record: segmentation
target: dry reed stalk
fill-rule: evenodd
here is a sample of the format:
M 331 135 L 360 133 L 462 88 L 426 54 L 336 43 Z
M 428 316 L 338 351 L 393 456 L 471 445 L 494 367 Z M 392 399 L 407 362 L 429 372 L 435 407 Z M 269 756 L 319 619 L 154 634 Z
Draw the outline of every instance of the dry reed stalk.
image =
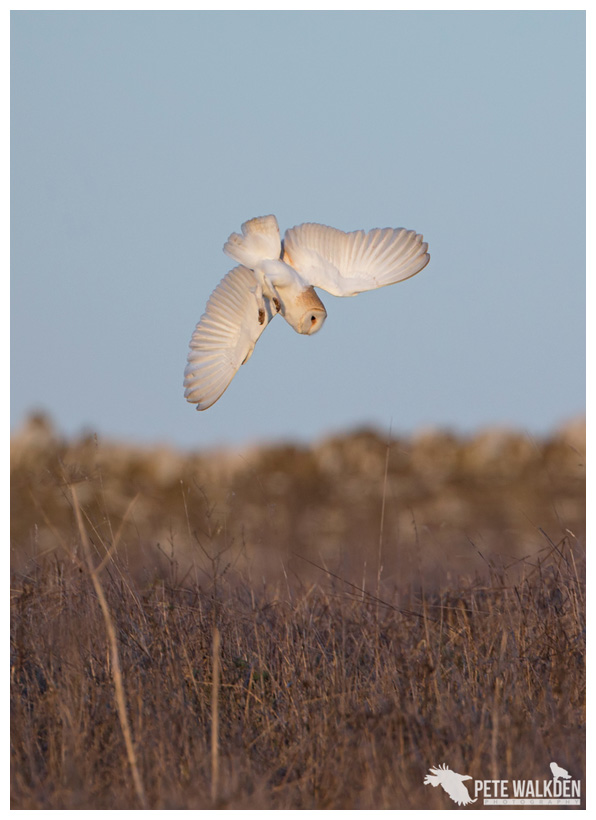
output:
M 386 450 L 384 472 L 383 488 L 380 521 L 379 539 L 378 548 L 377 573 L 376 597 L 378 598 L 380 593 L 380 583 L 382 571 L 382 557 L 383 537 L 385 516 L 386 498 L 387 485 L 389 462 L 391 439 L 391 427 L 390 425 Z M 377 604 L 376 614 L 377 622 L 379 614 L 378 606 Z
M 252 693 L 251 691 L 252 687 L 253 677 L 252 665 L 249 670 L 248 682 L 246 689 L 246 696 L 244 714 L 244 722 L 248 726 L 249 718 L 250 698 Z
M 212 662 L 212 681 L 211 704 L 212 715 L 211 732 L 211 798 L 214 805 L 217 802 L 219 793 L 219 688 L 220 666 L 220 633 L 218 628 L 214 625 L 213 629 Z
M 138 800 L 142 808 L 146 808 L 146 799 L 143 785 L 138 768 L 127 712 L 125 695 L 115 629 L 106 598 L 97 572 L 93 565 L 90 545 L 84 525 L 78 500 L 74 485 L 70 485 L 75 515 L 85 553 L 89 573 L 100 604 L 105 624 L 110 649 L 112 674 L 114 683 L 116 705 L 125 743 L 127 755 Z
M 377 563 L 377 571 L 375 595 L 376 600 L 375 613 L 375 623 L 378 627 L 379 621 L 379 602 L 382 568 L 383 535 L 384 529 L 386 500 L 390 447 L 391 427 L 390 430 L 386 448 L 383 487 L 378 546 Z M 380 632 L 378 628 L 375 630 L 375 662 L 378 674 L 381 662 L 380 653 Z
M 117 531 L 115 536 L 112 536 L 112 544 L 99 564 L 94 570 L 96 574 L 100 573 L 112 557 L 116 550 L 126 522 L 132 509 L 139 497 L 139 493 L 137 493 L 129 503 L 122 519 L 120 526 Z M 111 528 L 111 521 L 110 523 L 110 530 Z
M 492 713 L 491 752 L 491 772 L 493 780 L 497 780 L 499 768 L 498 747 L 500 724 L 500 705 L 503 694 L 504 685 L 502 675 L 503 667 L 507 645 L 507 632 L 504 628 L 502 632 L 498 670 L 498 676 L 495 680 Z

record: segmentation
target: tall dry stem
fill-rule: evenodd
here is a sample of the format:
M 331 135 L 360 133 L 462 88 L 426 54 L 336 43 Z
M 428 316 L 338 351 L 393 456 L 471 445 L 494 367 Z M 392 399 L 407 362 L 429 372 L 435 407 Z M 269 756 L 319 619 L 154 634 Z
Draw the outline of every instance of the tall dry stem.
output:
M 106 598 L 97 572 L 93 565 L 91 550 L 74 485 L 70 487 L 77 524 L 82 542 L 89 573 L 101 607 L 110 649 L 111 665 L 117 710 L 124 738 L 127 755 L 138 800 L 142 808 L 146 808 L 145 792 L 138 768 L 132 736 L 128 719 L 125 695 L 115 629 Z
M 219 793 L 219 687 L 220 665 L 220 633 L 218 627 L 214 626 L 213 631 L 212 654 L 212 681 L 211 704 L 212 717 L 211 730 L 211 799 L 214 804 L 217 802 Z
M 382 560 L 383 538 L 385 518 L 385 511 L 389 461 L 391 441 L 391 427 L 390 425 L 386 449 L 383 486 L 382 500 L 380 520 L 379 537 L 377 563 L 377 573 L 376 596 L 378 599 L 380 592 L 380 585 L 382 570 Z M 377 605 L 376 616 L 378 621 L 378 607 Z

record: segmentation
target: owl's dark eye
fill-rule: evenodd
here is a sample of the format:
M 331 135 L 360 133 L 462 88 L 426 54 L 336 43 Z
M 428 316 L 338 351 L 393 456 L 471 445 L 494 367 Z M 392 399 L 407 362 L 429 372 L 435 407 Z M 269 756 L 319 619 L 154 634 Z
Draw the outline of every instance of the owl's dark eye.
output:
M 316 318 L 313 314 L 311 317 L 311 323 L 314 324 L 316 322 Z

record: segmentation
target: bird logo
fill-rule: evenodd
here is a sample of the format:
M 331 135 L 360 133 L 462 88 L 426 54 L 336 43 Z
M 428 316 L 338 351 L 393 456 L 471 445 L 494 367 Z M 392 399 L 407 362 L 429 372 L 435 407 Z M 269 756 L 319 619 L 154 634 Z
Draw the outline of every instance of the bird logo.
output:
M 554 762 L 550 762 L 550 768 L 552 772 L 554 780 L 561 779 L 570 779 L 571 775 L 564 769 Z
M 470 776 L 457 773 L 448 768 L 445 763 L 440 766 L 429 770 L 430 774 L 425 775 L 424 785 L 441 786 L 451 799 L 458 805 L 466 805 L 476 802 L 476 799 L 472 799 L 463 781 L 474 779 Z
M 327 316 L 326 310 L 314 288 L 320 288 L 335 296 L 351 296 L 408 279 L 423 269 L 429 263 L 428 244 L 413 230 L 388 228 L 347 232 L 315 223 L 305 223 L 287 230 L 282 241 L 276 217 L 269 215 L 249 220 L 241 225 L 242 234 L 232 233 L 224 247 L 224 252 L 239 264 L 224 277 L 209 298 L 205 311 L 193 333 L 184 376 L 185 398 L 200 410 L 206 410 L 219 399 L 240 367 L 248 361 L 258 340 L 270 321 L 279 313 L 298 334 L 311 335 L 320 330 Z

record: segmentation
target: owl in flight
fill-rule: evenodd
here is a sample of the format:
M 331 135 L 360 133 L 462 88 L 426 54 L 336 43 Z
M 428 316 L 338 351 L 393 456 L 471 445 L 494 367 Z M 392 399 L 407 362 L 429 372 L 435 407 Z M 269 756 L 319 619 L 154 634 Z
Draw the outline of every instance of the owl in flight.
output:
M 312 335 L 322 327 L 328 313 L 313 288 L 318 287 L 336 296 L 350 296 L 408 279 L 423 269 L 429 262 L 428 246 L 421 235 L 412 230 L 387 228 L 345 233 L 340 230 L 314 223 L 305 223 L 287 230 L 282 242 L 275 215 L 253 218 L 242 225 L 242 234 L 232 233 L 224 247 L 224 252 L 240 264 L 225 276 L 210 296 L 205 311 L 192 335 L 184 379 L 185 397 L 200 410 L 206 410 L 220 398 L 240 366 L 250 358 L 257 341 L 273 317 L 279 313 L 299 334 Z

